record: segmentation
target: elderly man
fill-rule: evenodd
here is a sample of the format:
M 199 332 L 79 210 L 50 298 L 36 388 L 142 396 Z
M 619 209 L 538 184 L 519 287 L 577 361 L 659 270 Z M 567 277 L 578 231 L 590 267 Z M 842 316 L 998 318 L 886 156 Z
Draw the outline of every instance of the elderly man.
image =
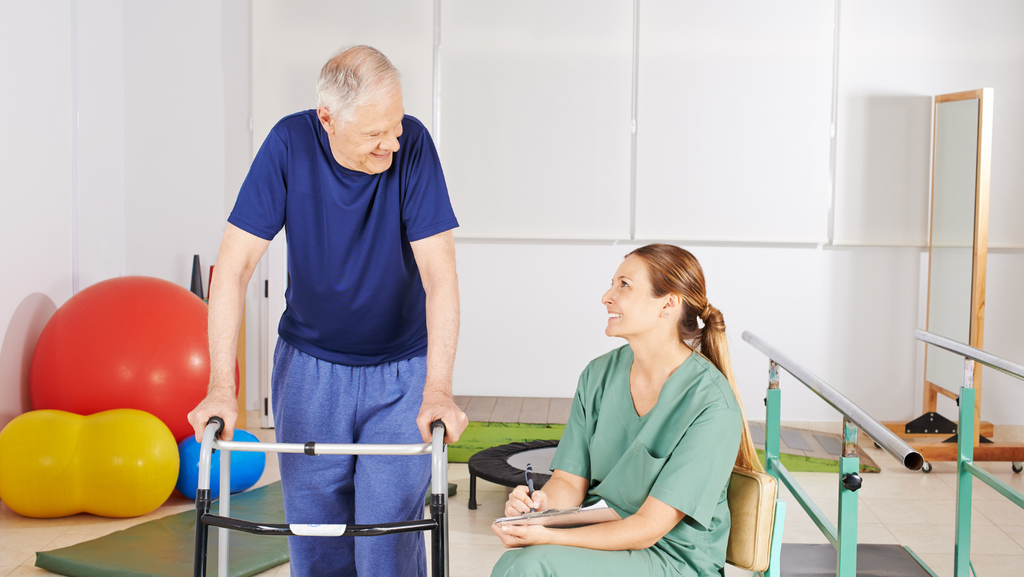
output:
M 429 423 L 440 418 L 447 426 L 446 442 L 456 442 L 468 420 L 451 398 L 451 378 L 459 325 L 459 303 L 452 229 L 457 226 L 436 150 L 424 125 L 404 112 L 399 73 L 381 52 L 363 45 L 337 52 L 323 67 L 317 87 L 318 107 L 283 118 L 267 136 L 242 186 L 223 237 L 210 299 L 209 336 L 212 372 L 208 395 L 188 416 L 199 437 L 208 419 L 217 414 L 225 419 L 223 438 L 230 440 L 237 415 L 233 367 L 244 294 L 252 272 L 273 237 L 284 227 L 287 233 L 289 281 L 286 310 L 280 322 L 272 382 L 276 437 L 282 443 L 413 443 L 429 440 Z M 420 518 L 430 474 L 429 457 L 363 456 L 313 457 L 283 453 L 279 458 L 288 523 L 375 523 Z M 292 575 L 426 575 L 422 533 L 363 538 L 289 537 Z

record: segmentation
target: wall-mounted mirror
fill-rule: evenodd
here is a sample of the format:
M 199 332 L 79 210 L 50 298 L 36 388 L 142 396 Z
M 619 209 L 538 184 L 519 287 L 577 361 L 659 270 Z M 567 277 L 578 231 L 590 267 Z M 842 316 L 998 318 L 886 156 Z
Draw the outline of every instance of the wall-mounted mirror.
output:
M 983 346 L 984 311 L 993 89 L 985 89 L 936 96 L 934 106 L 933 161 L 929 251 L 927 330 L 978 348 Z M 935 413 L 938 394 L 955 399 L 964 378 L 963 358 L 929 345 L 925 353 L 924 412 Z M 980 408 L 980 365 L 975 368 L 974 379 L 978 400 L 976 411 Z

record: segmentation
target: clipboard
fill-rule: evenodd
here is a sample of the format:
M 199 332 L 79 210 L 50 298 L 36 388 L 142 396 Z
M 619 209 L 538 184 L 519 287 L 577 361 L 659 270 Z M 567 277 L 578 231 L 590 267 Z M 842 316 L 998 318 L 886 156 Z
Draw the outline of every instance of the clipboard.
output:
M 553 528 L 565 528 L 576 527 L 612 521 L 621 520 L 620 515 L 607 505 L 603 499 L 594 504 L 586 507 L 576 507 L 560 509 L 552 509 L 524 514 L 520 516 L 506 517 L 497 519 L 493 524 L 500 525 L 506 524 L 515 525 L 541 525 Z

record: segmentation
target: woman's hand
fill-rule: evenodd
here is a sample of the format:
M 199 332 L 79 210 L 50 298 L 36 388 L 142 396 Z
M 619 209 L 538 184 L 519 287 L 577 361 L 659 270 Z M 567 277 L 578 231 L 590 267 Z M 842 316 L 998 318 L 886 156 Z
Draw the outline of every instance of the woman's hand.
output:
M 501 524 L 493 524 L 492 529 L 499 537 L 506 548 L 514 548 L 540 544 L 550 543 L 550 538 L 552 530 L 540 525 L 514 525 L 507 523 Z
M 544 491 L 538 490 L 534 491 L 531 500 L 528 487 L 524 486 L 517 486 L 510 494 L 505 509 L 505 516 L 509 517 L 522 515 L 531 511 L 531 508 L 537 511 L 542 511 L 548 509 L 548 499 Z

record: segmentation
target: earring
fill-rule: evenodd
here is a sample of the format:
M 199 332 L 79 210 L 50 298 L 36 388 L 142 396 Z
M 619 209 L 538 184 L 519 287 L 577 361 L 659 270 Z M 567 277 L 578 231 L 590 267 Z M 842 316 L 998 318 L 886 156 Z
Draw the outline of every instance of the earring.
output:
M 670 317 L 668 312 L 664 312 L 661 316 L 664 318 Z

